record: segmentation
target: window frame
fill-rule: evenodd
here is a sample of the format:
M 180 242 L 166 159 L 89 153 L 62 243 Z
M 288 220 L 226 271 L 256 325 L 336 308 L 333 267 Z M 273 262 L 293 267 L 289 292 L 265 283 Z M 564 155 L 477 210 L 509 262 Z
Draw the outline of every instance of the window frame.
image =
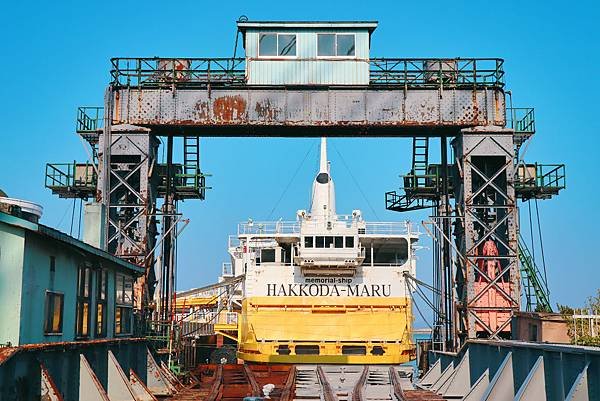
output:
M 257 58 L 262 59 L 298 59 L 298 33 L 294 32 L 289 33 L 283 32 L 258 32 L 257 39 Z M 279 55 L 279 35 L 288 35 L 295 36 L 296 42 L 295 47 L 296 47 L 294 55 Z M 276 35 L 276 55 L 261 55 L 260 48 L 260 41 L 261 35 Z
M 47 290 L 45 292 L 45 301 L 43 327 L 45 337 L 46 336 L 63 336 L 64 311 L 64 293 L 59 291 Z M 48 321 L 49 315 L 48 315 L 50 303 L 49 300 L 49 295 L 55 296 L 59 296 L 61 300 L 60 312 L 59 327 L 59 331 L 48 331 Z
M 314 236 L 304 236 L 304 245 L 303 247 L 308 249 L 312 249 L 315 247 L 315 243 Z M 308 246 L 309 245 L 311 246 Z
M 355 242 L 356 244 L 355 238 L 354 236 L 344 236 L 344 248 L 355 248 Z M 348 239 L 351 239 L 352 244 L 350 247 L 348 244 Z
M 356 49 L 357 37 L 356 39 L 357 34 L 355 33 L 328 32 L 317 32 L 315 36 L 315 40 L 316 58 L 319 59 L 338 59 L 353 60 L 358 58 L 356 54 L 357 53 Z M 347 55 L 338 55 L 338 35 L 346 35 L 354 37 L 354 55 L 349 56 Z M 319 45 L 318 43 L 319 35 L 334 35 L 334 47 L 335 55 L 327 56 L 323 55 L 319 55 Z
M 96 301 L 94 306 L 95 314 L 95 326 L 94 333 L 96 338 L 103 338 L 107 336 L 107 319 L 108 311 L 107 313 L 108 291 L 108 269 L 104 268 L 101 268 L 96 271 L 96 283 L 95 287 L 96 293 Z M 102 318 L 100 323 L 98 319 L 99 307 L 102 306 Z M 102 285 L 104 282 L 104 297 L 102 297 Z
M 90 266 L 82 265 L 78 267 L 76 295 L 75 318 L 75 338 L 80 339 L 86 339 L 91 337 L 91 320 L 93 304 L 92 306 L 93 278 L 93 272 Z M 87 333 L 83 334 L 83 327 L 84 317 L 82 313 L 80 316 L 80 308 L 83 312 L 85 303 L 87 303 Z M 87 273 L 88 277 L 87 288 L 85 286 L 85 281 L 82 285 L 81 276 L 82 272 Z M 87 289 L 87 295 L 84 294 Z
M 133 333 L 133 307 L 134 285 L 135 281 L 132 277 L 122 273 L 115 273 L 114 304 L 115 304 L 114 315 L 114 333 L 115 337 L 122 336 L 131 336 Z M 126 280 L 131 280 L 131 303 L 125 303 L 125 284 Z M 122 311 L 128 311 L 128 331 L 123 331 L 121 322 L 123 318 L 121 315 L 117 320 L 117 314 L 122 315 Z M 123 279 L 123 289 L 122 300 L 117 296 L 118 288 L 118 282 L 119 278 Z

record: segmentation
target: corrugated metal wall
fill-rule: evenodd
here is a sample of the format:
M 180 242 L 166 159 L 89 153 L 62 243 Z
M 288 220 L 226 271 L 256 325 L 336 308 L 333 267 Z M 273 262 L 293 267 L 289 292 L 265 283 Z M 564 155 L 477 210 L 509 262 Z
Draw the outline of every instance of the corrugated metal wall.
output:
M 281 33 L 293 33 L 297 34 L 296 53 L 295 58 L 258 57 L 259 30 L 248 31 L 246 35 L 246 49 L 248 84 L 255 85 L 298 85 L 302 84 L 323 85 L 367 85 L 369 81 L 369 33 L 365 30 L 349 30 L 345 29 L 340 31 L 324 30 L 318 30 L 303 32 L 299 32 L 291 30 L 260 31 L 260 33 L 274 32 Z M 348 33 L 355 34 L 355 55 L 354 59 L 327 58 L 317 57 L 317 33 Z

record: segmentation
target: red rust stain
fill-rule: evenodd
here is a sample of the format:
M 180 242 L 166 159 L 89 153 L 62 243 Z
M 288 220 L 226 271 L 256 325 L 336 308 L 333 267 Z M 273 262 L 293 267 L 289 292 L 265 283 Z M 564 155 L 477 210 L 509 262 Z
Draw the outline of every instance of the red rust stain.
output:
M 14 354 L 20 350 L 19 347 L 2 347 L 4 348 L 0 348 L 0 364 L 1 364 L 6 360 L 8 359 Z
M 215 99 L 213 103 L 213 117 L 218 122 L 225 122 L 246 120 L 247 112 L 246 110 L 247 102 L 242 96 L 237 95 L 235 96 L 223 96 Z

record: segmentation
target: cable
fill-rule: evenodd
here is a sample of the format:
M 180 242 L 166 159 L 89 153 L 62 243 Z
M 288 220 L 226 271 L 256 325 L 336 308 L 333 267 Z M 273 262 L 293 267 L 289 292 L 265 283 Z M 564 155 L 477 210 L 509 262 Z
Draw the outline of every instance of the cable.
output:
M 76 202 L 76 198 L 73 198 L 72 214 L 71 219 L 70 230 L 69 235 L 72 236 L 73 234 L 74 217 L 75 211 Z
M 82 203 L 83 199 L 80 198 L 79 213 L 78 231 L 77 239 L 81 239 L 80 235 L 81 233 L 81 229 L 82 211 Z
M 267 219 L 268 220 L 270 219 L 278 206 L 291 186 L 297 175 L 302 167 L 308 156 L 311 152 L 314 146 L 314 143 L 309 146 L 309 147 L 300 164 L 297 168 L 292 177 L 283 191 L 281 195 L 275 204 L 268 216 Z
M 545 258 L 543 240 L 542 235 L 541 224 L 539 215 L 538 202 L 536 198 L 535 202 L 535 206 L 537 219 L 538 230 L 538 234 L 540 241 L 540 245 L 542 258 L 542 262 L 544 275 L 544 279 L 547 293 L 549 294 L 546 269 Z
M 530 231 L 531 247 L 532 257 L 535 264 L 535 250 L 534 237 L 533 228 L 532 217 L 531 204 L 531 200 L 528 200 L 527 205 L 528 203 L 529 217 Z
M 342 155 L 335 146 L 334 147 L 332 143 L 332 146 L 336 152 L 340 157 L 344 165 L 348 171 L 359 191 L 365 200 L 367 204 L 373 213 L 377 220 L 381 220 L 378 215 L 374 208 L 372 206 L 353 174 Z

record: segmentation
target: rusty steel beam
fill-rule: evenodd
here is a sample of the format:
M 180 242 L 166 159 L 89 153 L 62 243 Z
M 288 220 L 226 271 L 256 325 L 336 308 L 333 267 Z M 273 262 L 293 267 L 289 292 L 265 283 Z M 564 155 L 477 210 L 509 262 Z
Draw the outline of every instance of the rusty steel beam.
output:
M 156 135 L 245 136 L 273 136 L 288 137 L 311 136 L 400 136 L 456 134 L 462 128 L 478 126 L 505 126 L 505 98 L 502 88 L 406 89 L 378 89 L 370 87 L 346 88 L 318 88 L 314 87 L 296 88 L 275 87 L 265 88 L 248 86 L 243 88 L 227 88 L 223 89 L 199 88 L 194 89 L 109 87 L 106 106 L 111 110 L 111 125 L 130 124 L 150 128 Z

